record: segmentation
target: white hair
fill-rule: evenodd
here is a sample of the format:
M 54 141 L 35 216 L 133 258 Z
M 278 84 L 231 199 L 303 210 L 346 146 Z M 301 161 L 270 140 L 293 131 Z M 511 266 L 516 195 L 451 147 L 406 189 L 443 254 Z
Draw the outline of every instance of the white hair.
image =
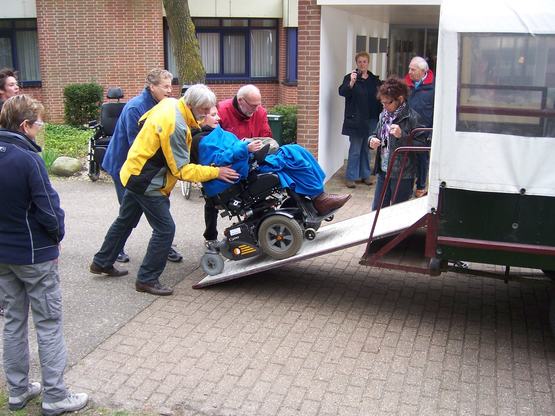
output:
M 412 57 L 411 63 L 412 63 L 416 64 L 419 69 L 425 72 L 426 72 L 429 70 L 429 66 L 427 62 L 423 57 L 417 56 L 413 58 Z
M 251 84 L 247 84 L 239 88 L 237 95 L 238 98 L 243 98 L 249 96 L 253 94 L 260 96 L 260 91 L 256 86 Z
M 192 108 L 209 107 L 214 107 L 216 104 L 216 97 L 213 91 L 207 86 L 203 84 L 195 84 L 188 88 L 184 95 L 184 100 L 187 105 Z

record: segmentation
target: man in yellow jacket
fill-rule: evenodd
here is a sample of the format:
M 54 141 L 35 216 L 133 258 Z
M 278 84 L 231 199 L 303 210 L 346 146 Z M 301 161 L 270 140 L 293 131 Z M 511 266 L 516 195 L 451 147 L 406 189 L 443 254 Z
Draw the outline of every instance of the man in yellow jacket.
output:
M 188 89 L 184 97 L 178 100 L 171 98 L 164 99 L 141 117 L 140 123 L 144 123 L 129 151 L 127 158 L 120 172 L 121 181 L 126 190 L 117 219 L 113 223 L 107 233 L 101 249 L 96 253 L 90 266 L 91 273 L 113 276 L 125 276 L 128 271 L 116 269 L 113 264 L 132 230 L 138 223 L 143 212 L 153 230 L 145 256 L 137 274 L 136 291 L 163 296 L 171 295 L 174 290 L 161 284 L 159 278 L 165 267 L 166 261 L 175 233 L 175 224 L 170 212 L 169 194 L 178 180 L 194 182 L 205 182 L 216 178 L 233 183 L 239 176 L 232 168 L 204 166 L 189 163 L 191 136 L 191 129 L 199 128 L 198 120 L 202 120 L 212 107 L 216 105 L 216 97 L 208 87 L 202 84 L 197 84 Z

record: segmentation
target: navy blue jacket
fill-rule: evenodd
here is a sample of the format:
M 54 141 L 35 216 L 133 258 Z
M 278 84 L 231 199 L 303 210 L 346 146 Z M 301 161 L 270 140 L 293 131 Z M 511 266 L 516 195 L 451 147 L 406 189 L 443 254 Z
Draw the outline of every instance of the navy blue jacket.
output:
M 434 98 L 435 90 L 435 82 L 434 75 L 431 70 L 428 70 L 427 75 L 417 89 L 414 83 L 410 77 L 406 75 L 405 80 L 409 88 L 410 92 L 408 99 L 409 107 L 417 112 L 420 116 L 424 127 L 430 128 L 433 127 Z
M 0 187 L 3 202 L 0 206 L 0 263 L 23 265 L 35 264 L 56 259 L 59 255 L 58 245 L 64 236 L 64 212 L 60 207 L 59 196 L 51 186 L 44 162 L 38 153 L 42 150 L 38 145 L 21 133 L 0 128 Z
M 113 177 L 119 178 L 120 171 L 127 158 L 129 150 L 140 130 L 139 119 L 148 111 L 157 104 L 149 89 L 145 88 L 141 94 L 131 99 L 124 107 L 119 117 L 107 149 L 101 166 Z

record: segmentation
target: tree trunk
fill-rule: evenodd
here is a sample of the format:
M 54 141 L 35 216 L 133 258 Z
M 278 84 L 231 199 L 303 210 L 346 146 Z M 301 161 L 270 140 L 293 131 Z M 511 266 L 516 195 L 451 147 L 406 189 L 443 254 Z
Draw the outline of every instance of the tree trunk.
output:
M 163 0 L 163 4 L 165 9 L 173 51 L 177 66 L 179 82 L 183 84 L 205 83 L 205 71 L 201 59 L 199 42 L 195 34 L 195 28 L 190 15 L 188 0 Z M 167 52 L 172 53 L 172 51 Z

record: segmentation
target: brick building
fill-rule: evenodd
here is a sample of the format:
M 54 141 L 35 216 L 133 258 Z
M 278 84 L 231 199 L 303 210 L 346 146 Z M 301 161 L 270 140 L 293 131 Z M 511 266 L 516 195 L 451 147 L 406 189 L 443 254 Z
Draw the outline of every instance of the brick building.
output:
M 2 0 L 0 4 L 0 65 L 18 68 L 23 89 L 44 102 L 50 121 L 63 122 L 63 89 L 67 84 L 96 81 L 106 89 L 111 86 L 122 86 L 127 97 L 132 97 L 142 90 L 145 74 L 153 67 L 164 67 L 176 74 L 162 1 L 140 0 L 121 2 L 106 0 L 87 1 L 25 0 L 18 2 Z M 296 62 L 287 62 L 292 58 L 296 61 L 296 2 L 285 0 L 274 0 L 255 5 L 250 2 L 233 0 L 226 6 L 195 0 L 190 0 L 190 8 L 197 27 L 207 74 L 207 83 L 213 88 L 220 99 L 231 97 L 241 84 L 254 83 L 261 88 L 264 106 L 270 107 L 278 103 L 296 103 Z M 175 79 L 175 96 L 179 95 L 181 86 Z

